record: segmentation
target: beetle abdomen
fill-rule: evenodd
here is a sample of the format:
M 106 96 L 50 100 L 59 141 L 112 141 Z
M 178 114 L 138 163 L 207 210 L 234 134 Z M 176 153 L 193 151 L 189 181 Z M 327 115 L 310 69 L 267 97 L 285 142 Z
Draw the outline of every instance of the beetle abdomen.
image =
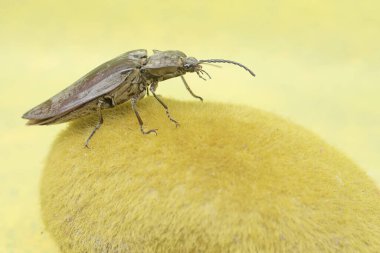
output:
M 128 76 L 127 80 L 113 90 L 84 104 L 77 107 L 72 110 L 54 116 L 41 119 L 30 119 L 27 123 L 27 125 L 45 125 L 62 123 L 91 114 L 96 112 L 98 105 L 100 99 L 102 102 L 101 109 L 106 109 L 123 103 L 127 101 L 132 97 L 138 94 L 140 100 L 145 94 L 145 87 L 143 83 L 138 82 L 134 82 L 135 79 L 139 80 L 138 76 L 140 71 L 136 70 Z M 45 103 L 49 103 L 47 100 Z M 112 99 L 110 100 L 110 96 Z
M 98 98 L 91 101 L 80 107 L 66 113 L 60 114 L 53 117 L 42 119 L 31 119 L 25 124 L 30 125 L 42 125 L 57 124 L 67 122 L 71 120 L 85 116 L 93 113 L 96 111 L 98 100 Z M 111 107 L 106 104 L 101 108 L 107 108 Z
M 121 70 L 99 81 L 99 77 L 89 79 L 87 75 L 76 82 L 75 83 L 43 103 L 35 107 L 23 115 L 23 118 L 30 119 L 45 119 L 57 116 L 75 109 L 90 101 L 95 98 L 105 94 L 114 89 L 126 80 L 128 76 L 133 69 L 129 69 L 129 72 L 122 72 L 126 70 Z
M 115 89 L 126 80 L 131 73 L 138 71 L 142 64 L 145 64 L 147 53 L 146 55 L 146 50 L 134 50 L 119 56 L 99 66 L 88 73 L 70 86 L 60 92 L 46 101 L 30 110 L 23 115 L 23 118 L 32 120 L 31 123 L 49 119 L 69 112 L 78 108 L 84 104 Z

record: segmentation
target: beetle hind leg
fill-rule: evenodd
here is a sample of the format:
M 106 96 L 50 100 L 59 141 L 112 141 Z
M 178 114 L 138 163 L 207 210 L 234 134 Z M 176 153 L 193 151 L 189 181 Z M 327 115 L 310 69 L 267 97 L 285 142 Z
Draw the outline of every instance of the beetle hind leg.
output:
M 144 134 L 146 134 L 153 133 L 157 135 L 157 130 L 159 129 L 151 129 L 147 131 L 144 130 L 143 125 L 144 124 L 137 110 L 136 106 L 138 98 L 137 97 L 133 97 L 131 100 L 132 109 L 134 112 L 138 120 L 140 127 L 141 132 Z
M 153 85 L 151 85 L 150 88 L 151 93 L 152 93 L 155 98 L 164 108 L 166 112 L 166 114 L 170 121 L 171 121 L 176 124 L 176 128 L 177 127 L 180 125 L 176 120 L 172 118 L 169 112 L 168 107 L 160 98 L 156 95 L 155 90 L 156 87 Z
M 97 111 L 99 118 L 98 122 L 93 130 L 87 139 L 85 143 L 85 147 L 88 148 L 90 147 L 88 145 L 90 140 L 98 129 L 100 128 L 103 123 L 103 117 L 101 111 L 102 106 L 104 102 L 105 101 L 99 100 L 97 104 Z

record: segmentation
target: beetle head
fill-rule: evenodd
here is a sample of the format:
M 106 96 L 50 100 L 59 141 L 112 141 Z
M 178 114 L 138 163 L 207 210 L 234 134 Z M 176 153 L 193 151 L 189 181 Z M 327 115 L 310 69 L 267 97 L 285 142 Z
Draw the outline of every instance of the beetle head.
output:
M 252 76 L 256 75 L 248 68 L 240 63 L 234 61 L 221 59 L 217 59 L 199 60 L 199 61 L 193 57 L 186 57 L 184 60 L 183 67 L 186 73 L 187 72 L 196 72 L 199 77 L 205 80 L 206 80 L 203 76 L 204 74 L 208 76 L 211 79 L 210 75 L 204 70 L 202 68 L 201 64 L 220 63 L 228 63 L 236 65 L 241 67 L 248 71 Z
M 202 68 L 199 64 L 197 59 L 193 57 L 186 57 L 184 60 L 183 67 L 186 72 L 196 72 L 201 70 Z
M 203 76 L 203 74 L 205 74 L 211 79 L 210 75 L 205 71 L 202 68 L 199 61 L 196 58 L 192 57 L 186 57 L 183 61 L 183 68 L 185 72 L 196 72 L 198 76 L 204 80 L 206 80 Z

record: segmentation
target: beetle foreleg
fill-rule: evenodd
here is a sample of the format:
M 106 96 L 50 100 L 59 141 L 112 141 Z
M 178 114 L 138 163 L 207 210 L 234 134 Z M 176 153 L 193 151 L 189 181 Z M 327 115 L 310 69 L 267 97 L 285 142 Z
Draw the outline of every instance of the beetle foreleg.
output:
M 164 108 L 169 119 L 176 124 L 176 128 L 177 127 L 180 125 L 176 120 L 172 118 L 168 110 L 168 106 L 156 95 L 155 91 L 156 85 L 151 85 L 150 87 L 150 91 L 151 91 L 153 95 L 156 99 Z
M 144 124 L 137 110 L 136 105 L 138 98 L 139 97 L 132 97 L 131 100 L 132 109 L 134 112 L 138 120 L 140 127 L 141 132 L 144 134 L 155 133 L 157 136 L 157 129 L 153 129 L 146 131 L 143 128 L 143 124 Z
M 203 103 L 203 98 L 199 96 L 198 96 L 195 94 L 193 92 L 190 88 L 185 79 L 182 75 L 181 78 L 185 86 L 192 96 L 196 98 L 201 100 Z
M 89 146 L 88 145 L 90 140 L 98 129 L 99 129 L 103 122 L 103 117 L 101 111 L 101 107 L 104 102 L 105 101 L 99 100 L 97 104 L 97 111 L 99 118 L 99 120 L 97 124 L 93 130 L 90 135 L 87 139 L 85 143 L 85 147 L 89 148 Z

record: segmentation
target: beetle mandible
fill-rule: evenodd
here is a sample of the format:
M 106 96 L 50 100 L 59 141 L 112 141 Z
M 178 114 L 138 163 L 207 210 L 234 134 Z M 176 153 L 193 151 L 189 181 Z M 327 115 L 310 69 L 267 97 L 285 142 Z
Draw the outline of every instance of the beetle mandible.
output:
M 137 101 L 145 96 L 150 91 L 158 102 L 163 106 L 169 119 L 178 126 L 179 124 L 170 114 L 167 106 L 155 93 L 158 83 L 161 81 L 180 76 L 185 86 L 192 96 L 203 101 L 203 98 L 194 94 L 183 76 L 188 72 L 194 72 L 201 78 L 206 80 L 205 76 L 211 78 L 209 74 L 202 68 L 201 64 L 206 63 L 227 63 L 234 64 L 243 68 L 249 72 L 252 76 L 256 76 L 253 72 L 245 66 L 237 62 L 228 60 L 220 59 L 197 60 L 195 57 L 188 57 L 183 52 L 175 50 L 161 51 L 157 50 L 153 50 L 154 54 L 148 58 L 147 50 L 143 49 L 139 49 L 127 52 L 99 66 L 91 71 L 68 87 L 49 99 L 25 113 L 22 117 L 29 120 L 27 125 L 46 125 L 66 122 L 83 116 L 92 113 L 96 111 L 99 117 L 98 122 L 85 142 L 85 146 L 88 147 L 89 141 L 100 127 L 103 122 L 102 110 L 129 101 L 136 116 L 142 133 L 145 134 L 153 133 L 157 134 L 157 129 L 144 130 L 143 126 L 143 122 L 136 108 Z

